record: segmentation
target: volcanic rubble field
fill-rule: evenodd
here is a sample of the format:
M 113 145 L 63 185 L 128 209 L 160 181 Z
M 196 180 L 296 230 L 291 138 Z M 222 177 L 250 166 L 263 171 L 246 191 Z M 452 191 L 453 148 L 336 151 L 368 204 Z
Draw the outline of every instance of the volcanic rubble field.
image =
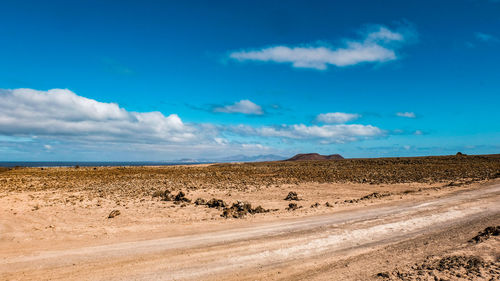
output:
M 220 164 L 193 166 L 129 167 L 79 167 L 57 168 L 13 168 L 0 170 L 0 194 L 4 196 L 11 192 L 17 192 L 53 190 L 75 192 L 84 192 L 93 196 L 104 198 L 137 198 L 153 195 L 155 192 L 206 189 L 235 190 L 244 191 L 250 188 L 262 188 L 287 184 L 320 183 L 355 183 L 378 184 L 417 183 L 443 183 L 452 186 L 500 177 L 500 155 L 487 155 L 483 156 L 446 156 L 403 158 L 353 159 L 327 161 L 269 162 L 234 164 Z
M 454 253 L 442 256 L 428 256 L 422 261 L 416 263 L 405 270 L 396 269 L 391 272 L 381 272 L 375 275 L 384 280 L 403 280 L 407 281 L 420 280 L 436 280 L 440 281 L 451 280 L 500 280 L 500 255 L 498 255 L 498 240 L 497 238 L 500 234 L 500 226 L 490 226 L 481 231 L 468 242 L 469 245 L 458 245 Z M 478 244 L 485 242 L 493 242 L 485 248 L 490 250 L 479 249 Z M 460 253 L 460 248 L 463 250 L 468 249 L 468 254 Z M 481 254 L 483 257 L 474 254 Z M 491 239 L 497 241 L 487 241 Z

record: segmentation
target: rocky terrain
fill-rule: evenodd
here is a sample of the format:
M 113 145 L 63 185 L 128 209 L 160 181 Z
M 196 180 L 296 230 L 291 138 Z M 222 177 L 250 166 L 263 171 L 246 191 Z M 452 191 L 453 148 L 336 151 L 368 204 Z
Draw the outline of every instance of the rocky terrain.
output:
M 85 279 L 83 273 L 91 271 L 94 279 L 109 280 L 104 273 L 114 276 L 137 274 L 137 279 L 163 279 L 175 273 L 175 279 L 208 279 L 204 272 L 213 272 L 213 279 L 254 280 L 371 280 L 456 280 L 459 275 L 466 280 L 489 280 L 496 277 L 499 260 L 498 229 L 500 214 L 498 209 L 500 165 L 500 155 L 469 156 L 456 155 L 435 157 L 289 161 L 235 164 L 207 164 L 191 166 L 131 167 L 7 168 L 0 171 L 0 279 L 11 280 Z M 294 254 L 311 253 L 295 264 Z M 174 268 L 155 268 L 154 264 L 177 264 Z M 429 235 L 422 242 L 418 242 L 421 234 Z M 186 251 L 183 245 L 196 248 Z M 82 252 L 93 255 L 81 258 Z M 168 259 L 159 263 L 154 259 Z M 227 255 L 229 260 L 218 260 Z
M 359 159 L 347 159 L 340 161 L 305 161 L 269 162 L 234 164 L 219 164 L 192 166 L 132 167 L 84 167 L 62 168 L 23 168 L 5 169 L 0 174 L 0 195 L 18 191 L 30 191 L 34 192 L 48 190 L 80 192 L 85 191 L 96 197 L 117 198 L 115 197 L 135 198 L 149 196 L 158 191 L 171 190 L 238 190 L 243 191 L 258 188 L 266 188 L 287 185 L 296 185 L 308 183 L 346 183 L 389 184 L 414 183 L 460 185 L 500 177 L 500 155 L 485 155 L 483 156 L 455 156 L 396 158 Z
M 450 249 L 443 255 L 433 255 L 427 256 L 422 260 L 414 264 L 402 269 L 397 269 L 390 272 L 379 272 L 376 276 L 384 280 L 406 280 L 410 281 L 419 280 L 500 280 L 500 239 L 496 238 L 500 235 L 500 226 L 488 226 L 467 242 L 463 242 Z

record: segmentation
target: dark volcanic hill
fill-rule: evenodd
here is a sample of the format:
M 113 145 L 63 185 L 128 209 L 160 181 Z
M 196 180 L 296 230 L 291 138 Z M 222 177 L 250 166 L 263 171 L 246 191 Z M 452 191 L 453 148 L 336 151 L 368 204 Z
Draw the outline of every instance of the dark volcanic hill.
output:
M 313 160 L 340 160 L 344 159 L 341 155 L 337 154 L 327 155 L 321 155 L 317 153 L 309 153 L 305 154 L 298 154 L 289 159 L 285 160 L 286 161 L 294 161 Z

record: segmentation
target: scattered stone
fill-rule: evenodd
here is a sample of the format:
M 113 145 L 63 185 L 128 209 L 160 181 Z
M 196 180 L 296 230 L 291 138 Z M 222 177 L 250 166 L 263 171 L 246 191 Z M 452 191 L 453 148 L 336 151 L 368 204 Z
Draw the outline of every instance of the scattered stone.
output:
M 312 203 L 311 208 L 316 208 L 320 206 L 321 205 L 317 202 L 313 204 Z
M 470 240 L 468 241 L 471 243 L 480 243 L 488 239 L 492 236 L 499 236 L 500 234 L 500 226 L 490 226 L 479 232 L 478 235 L 477 235 Z
M 299 201 L 300 199 L 298 198 L 298 194 L 296 192 L 290 191 L 284 200 L 293 201 L 291 200 L 295 201 Z
M 187 203 L 191 202 L 191 200 L 185 197 L 185 193 L 181 191 L 179 191 L 179 193 L 175 196 L 174 201 L 177 202 L 189 202 Z
M 197 198 L 194 203 L 196 205 L 205 205 L 208 203 L 202 198 Z
M 390 194 L 388 193 L 381 193 L 375 192 L 360 198 L 360 200 L 366 200 L 370 199 L 386 197 L 386 196 L 390 196 Z
M 302 208 L 302 206 L 298 206 L 297 203 L 289 203 L 288 208 L 287 206 L 286 210 L 291 211 L 301 208 Z
M 114 210 L 110 212 L 108 216 L 108 218 L 113 218 L 121 214 L 119 210 Z
M 259 206 L 253 209 L 250 203 L 246 202 L 237 201 L 237 202 L 233 204 L 230 208 L 224 208 L 223 213 L 222 212 L 221 217 L 228 218 L 242 218 L 246 216 L 248 214 L 252 214 L 269 212 L 271 210 L 267 209 L 262 208 L 264 207 Z
M 218 208 L 216 209 L 224 208 L 228 206 L 227 202 L 226 204 L 222 199 L 211 198 L 206 204 L 209 208 Z
M 161 200 L 164 201 L 173 201 L 173 195 L 170 190 L 166 189 L 165 191 L 158 191 L 160 190 L 155 191 L 152 195 L 153 198 L 161 197 Z
M 378 277 L 385 278 L 389 278 L 390 276 L 388 272 L 379 272 L 381 273 L 377 273 L 376 276 Z
M 473 256 L 462 256 L 454 255 L 437 259 L 432 257 L 428 257 L 420 264 L 415 264 L 407 271 L 401 271 L 397 270 L 391 273 L 388 273 L 388 276 L 381 276 L 377 274 L 377 276 L 393 280 L 457 280 L 457 278 L 464 278 L 468 280 L 486 280 L 497 280 L 500 275 L 496 270 L 496 266 L 494 262 L 486 262 L 481 257 Z M 493 277 L 490 279 L 482 279 L 486 275 Z
M 366 200 L 377 199 L 389 196 L 392 194 L 388 193 L 381 193 L 375 192 L 357 199 L 352 199 L 344 200 L 344 203 L 357 203 L 361 201 Z
M 327 207 L 334 207 L 328 202 L 326 202 L 325 205 Z
M 258 206 L 254 209 L 253 210 L 253 214 L 258 213 L 263 213 L 270 212 L 270 210 L 268 209 L 266 209 L 259 205 L 260 206 Z

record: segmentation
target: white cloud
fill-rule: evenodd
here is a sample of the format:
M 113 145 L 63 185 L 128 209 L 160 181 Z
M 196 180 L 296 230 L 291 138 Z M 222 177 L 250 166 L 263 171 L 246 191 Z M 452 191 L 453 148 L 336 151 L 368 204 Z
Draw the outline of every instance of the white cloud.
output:
M 13 90 L 0 90 L 0 134 L 24 136 L 28 135 L 49 136 L 63 136 L 91 140 L 126 142 L 146 142 L 150 141 L 177 142 L 193 141 L 198 138 L 196 128 L 184 124 L 176 114 L 165 116 L 159 112 L 130 112 L 113 103 L 105 103 L 79 96 L 67 89 L 54 89 L 46 91 L 38 91 L 30 89 L 17 89 Z
M 333 112 L 335 113 L 326 113 L 320 114 L 316 117 L 316 121 L 318 122 L 327 123 L 345 123 L 359 118 L 360 116 L 359 114 L 355 114 L 338 112 Z
M 416 114 L 413 112 L 398 112 L 395 114 L 399 117 L 412 118 L 416 118 Z
M 475 35 L 478 40 L 485 42 L 498 42 L 500 41 L 497 37 L 493 35 L 480 32 L 476 32 Z
M 228 105 L 219 107 L 215 107 L 213 110 L 214 112 L 233 113 L 239 113 L 251 115 L 260 115 L 264 114 L 263 110 L 262 110 L 261 106 L 258 105 L 249 100 L 242 100 L 240 101 L 235 103 L 231 105 Z
M 60 160 L 157 160 L 166 160 L 186 158 L 214 158 L 236 154 L 257 155 L 263 152 L 282 154 L 278 147 L 268 146 L 276 138 L 318 143 L 341 143 L 383 136 L 385 131 L 370 125 L 344 124 L 316 126 L 308 126 L 301 124 L 291 125 L 254 127 L 242 125 L 236 127 L 206 123 L 184 123 L 177 114 L 164 115 L 159 112 L 138 112 L 128 111 L 115 103 L 106 103 L 80 96 L 67 89 L 54 89 L 46 91 L 40 91 L 29 89 L 0 90 L 0 156 L 17 159 Z
M 324 70 L 330 65 L 341 67 L 353 65 L 361 63 L 377 63 L 389 61 L 397 59 L 396 49 L 400 47 L 406 40 L 404 32 L 395 32 L 383 26 L 374 26 L 371 32 L 366 33 L 362 40 L 344 40 L 344 47 L 334 48 L 328 46 L 314 45 L 297 46 L 292 47 L 281 45 L 252 50 L 244 50 L 230 53 L 229 57 L 238 61 L 256 61 L 282 63 L 291 63 L 293 67 L 300 68 L 311 68 L 320 70 Z
M 371 125 L 349 124 L 328 125 L 318 126 L 307 126 L 303 124 L 296 124 L 292 125 L 268 126 L 254 128 L 254 127 L 242 125 L 237 126 L 230 129 L 233 132 L 242 135 L 250 135 L 264 137 L 273 137 L 294 139 L 301 140 L 318 140 L 323 143 L 340 143 L 356 141 L 360 139 L 364 139 L 381 136 L 385 134 L 385 132 L 379 128 Z

